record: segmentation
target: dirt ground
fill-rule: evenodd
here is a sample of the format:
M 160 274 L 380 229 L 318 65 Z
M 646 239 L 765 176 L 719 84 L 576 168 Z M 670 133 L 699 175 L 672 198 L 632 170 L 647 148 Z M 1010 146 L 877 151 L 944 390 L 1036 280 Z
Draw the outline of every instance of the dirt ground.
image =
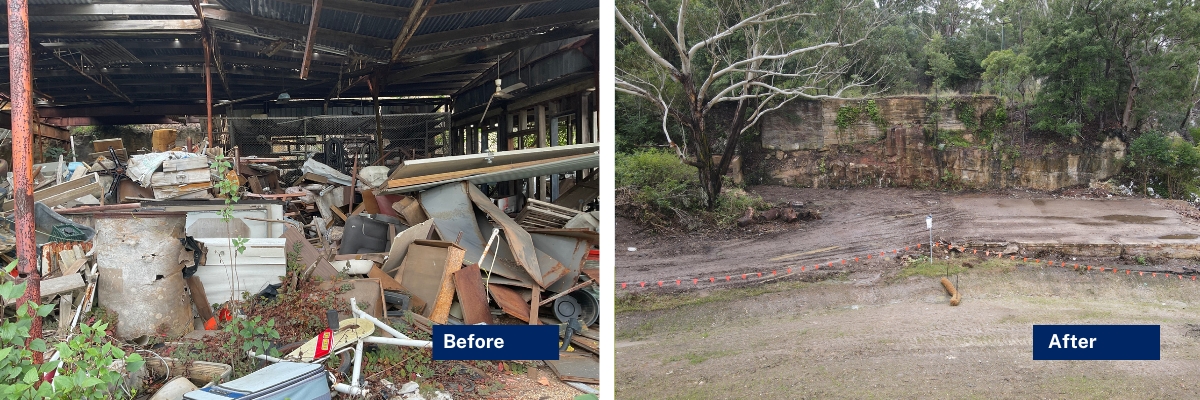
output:
M 936 277 L 902 275 L 903 261 L 891 256 L 822 272 L 747 283 L 715 284 L 696 289 L 617 289 L 616 395 L 626 398 L 1200 398 L 1200 284 L 1194 281 L 1045 267 L 1017 259 L 997 268 L 969 270 L 957 277 L 964 303 L 952 308 Z M 824 219 L 792 227 L 764 225 L 742 232 L 690 237 L 641 232 L 626 219 L 617 221 L 617 281 L 631 281 L 751 272 L 820 262 L 929 240 L 922 216 L 935 214 L 935 239 L 962 241 L 966 236 L 1055 238 L 1076 226 L 1091 226 L 1096 237 L 1135 236 L 1153 242 L 1196 233 L 1197 221 L 1164 211 L 1180 207 L 1157 200 L 1078 200 L 1058 206 L 1055 196 L 1019 191 L 963 195 L 895 189 L 825 190 L 760 187 L 751 189 L 773 202 L 801 200 L 822 211 Z M 1031 332 L 1032 324 L 1159 324 L 1162 330 L 1161 361 L 1032 361 Z M 976 203 L 1001 200 L 1019 206 L 1021 216 L 1038 209 L 1033 198 L 1054 204 L 1047 220 L 1033 218 L 1021 224 L 998 224 L 1001 215 Z M 1190 260 L 1152 260 L 1148 266 L 1127 258 L 1078 258 L 1069 261 L 1144 270 L 1179 270 L 1195 263 Z M 1135 226 L 1087 225 L 1094 222 L 1121 222 Z M 1148 221 L 1108 215 L 1138 215 L 1156 218 Z M 1046 221 L 1057 221 L 1058 230 L 1037 226 Z
M 930 237 L 923 217 L 933 215 L 933 240 L 960 243 L 1018 243 L 1022 244 L 1091 243 L 1100 244 L 1117 243 L 1141 246 L 1165 245 L 1200 248 L 1200 223 L 1172 210 L 1188 203 L 1178 201 L 1126 198 L 1065 198 L 1043 193 L 1012 190 L 997 192 L 959 194 L 901 189 L 807 189 L 773 186 L 761 186 L 748 189 L 774 204 L 801 200 L 807 208 L 819 210 L 823 219 L 790 225 L 779 223 L 753 225 L 740 231 L 704 235 L 649 232 L 627 219 L 616 217 L 616 282 L 650 282 L 736 275 L 821 263 L 927 243 Z M 737 286 L 737 280 L 725 286 Z M 1179 264 L 1161 260 L 1165 264 Z

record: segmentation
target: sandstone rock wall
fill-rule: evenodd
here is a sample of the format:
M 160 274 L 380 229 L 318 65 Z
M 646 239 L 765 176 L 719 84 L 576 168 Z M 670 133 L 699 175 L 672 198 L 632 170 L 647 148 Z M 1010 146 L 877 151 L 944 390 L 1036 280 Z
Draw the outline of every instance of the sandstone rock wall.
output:
M 1017 187 L 1050 190 L 1107 179 L 1119 173 L 1118 160 L 1124 156 L 1125 145 L 1114 137 L 1088 151 L 1050 152 L 1044 155 L 1022 155 L 1013 148 L 1002 146 L 1000 141 L 991 139 L 997 132 L 987 131 L 984 125 L 985 116 L 994 112 L 1000 102 L 991 96 L 958 97 L 945 101 L 940 109 L 923 95 L 875 99 L 876 116 L 865 115 L 838 127 L 839 108 L 848 107 L 866 108 L 865 102 L 829 101 L 798 103 L 771 116 L 764 121 L 762 131 L 762 146 L 769 150 L 765 164 L 769 177 L 777 184 L 817 187 L 828 186 L 880 186 L 992 188 Z M 940 119 L 937 131 L 933 129 L 932 112 L 936 108 Z M 844 119 L 853 114 L 842 111 Z M 957 115 L 968 111 L 974 115 Z

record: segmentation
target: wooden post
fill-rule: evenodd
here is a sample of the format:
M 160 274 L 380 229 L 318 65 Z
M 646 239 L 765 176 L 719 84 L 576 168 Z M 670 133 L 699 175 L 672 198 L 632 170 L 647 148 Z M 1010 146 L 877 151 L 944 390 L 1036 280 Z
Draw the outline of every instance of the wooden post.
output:
M 541 295 L 541 289 L 535 286 L 532 290 L 532 297 L 530 306 L 529 325 L 537 325 L 540 323 L 538 315 L 539 313 L 539 307 Z

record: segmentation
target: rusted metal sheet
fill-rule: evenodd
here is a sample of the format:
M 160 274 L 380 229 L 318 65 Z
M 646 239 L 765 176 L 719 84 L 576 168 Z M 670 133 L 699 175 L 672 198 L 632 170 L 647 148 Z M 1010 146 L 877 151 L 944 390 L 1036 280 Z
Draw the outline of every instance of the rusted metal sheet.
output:
M 491 296 L 502 309 L 506 313 L 515 317 L 523 321 L 528 321 L 530 312 L 530 304 L 526 303 L 520 294 L 517 290 L 507 286 L 495 284 L 488 284 Z
M 507 215 L 476 187 L 467 183 L 460 183 L 465 186 L 473 203 L 490 217 L 493 221 L 501 226 L 515 261 L 525 269 L 539 286 L 544 288 L 566 275 L 569 271 L 559 263 L 553 263 L 544 266 L 540 264 L 544 259 L 536 248 L 530 235 L 514 220 Z
M 538 285 L 531 276 L 520 266 L 514 260 L 514 258 L 505 238 L 501 235 L 497 235 L 496 242 L 492 244 L 489 256 L 484 258 L 481 264 L 481 269 L 495 275 L 506 277 L 520 282 L 518 286 L 532 288 Z M 493 229 L 493 225 L 488 219 L 487 214 L 480 212 L 476 212 L 476 217 L 481 228 L 481 231 Z
M 429 218 L 433 220 L 439 235 L 445 241 L 455 242 L 466 251 L 465 260 L 478 263 L 482 256 L 481 269 L 487 272 L 535 285 L 534 281 L 524 269 L 515 262 L 501 235 L 497 237 L 498 242 L 493 244 L 487 257 L 483 257 L 484 239 L 480 228 L 486 229 L 490 234 L 491 224 L 487 222 L 486 214 L 476 212 L 469 198 L 464 184 L 448 184 L 421 193 L 420 204 Z
M 575 284 L 588 251 L 590 250 L 591 244 L 588 240 L 573 237 L 542 233 L 531 233 L 532 240 L 537 249 L 557 261 L 567 269 L 568 273 L 558 280 L 549 285 L 545 290 L 553 292 L 561 292 L 568 289 Z
M 193 330 L 190 296 L 184 290 L 185 285 L 178 259 L 182 246 L 178 238 L 184 235 L 184 215 L 172 216 L 129 218 L 95 218 L 97 234 L 94 240 L 97 263 L 101 278 L 98 287 L 100 304 L 118 314 L 116 336 L 123 340 L 164 333 L 172 337 L 178 337 Z

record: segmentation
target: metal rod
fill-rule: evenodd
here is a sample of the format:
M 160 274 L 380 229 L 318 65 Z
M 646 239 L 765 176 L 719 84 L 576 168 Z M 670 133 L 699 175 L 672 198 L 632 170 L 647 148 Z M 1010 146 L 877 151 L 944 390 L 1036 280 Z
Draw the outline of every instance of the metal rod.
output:
M 322 6 L 322 0 L 313 0 L 309 29 L 307 35 L 304 53 L 299 78 L 307 80 L 309 69 L 313 55 L 313 48 Z
M 568 289 L 546 299 L 542 300 L 539 304 L 539 306 L 543 306 L 563 296 L 573 292 L 587 286 L 592 284 L 593 280 L 589 279 L 588 281 L 578 284 Z
M 362 339 L 363 342 L 371 343 L 386 344 L 422 348 L 432 348 L 432 341 L 409 339 L 386 338 L 374 336 L 369 336 Z
M 9 50 L 12 147 L 14 181 L 13 194 L 15 217 L 15 238 L 18 269 L 27 285 L 24 293 L 17 301 L 18 308 L 27 303 L 40 301 L 40 283 L 41 277 L 36 265 L 37 255 L 35 240 L 33 185 L 32 167 L 33 139 L 31 127 L 33 121 L 32 66 L 29 30 L 29 16 L 27 0 L 9 0 L 8 5 L 8 36 Z M 29 329 L 29 337 L 26 341 L 27 348 L 34 340 L 42 339 L 42 319 L 35 314 Z M 43 353 L 34 351 L 33 364 L 42 364 Z
M 204 70 L 206 93 L 206 107 L 207 117 L 206 122 L 207 140 L 211 147 L 213 144 L 213 133 L 212 129 L 213 121 L 212 79 L 211 78 L 211 61 L 212 57 L 210 45 L 210 41 L 205 33 L 202 37 L 202 45 L 204 48 L 205 63 Z
M 397 338 L 404 339 L 410 339 L 409 337 L 403 334 L 376 318 L 358 309 L 355 298 L 351 298 L 351 310 L 357 317 L 369 320 L 382 330 Z

